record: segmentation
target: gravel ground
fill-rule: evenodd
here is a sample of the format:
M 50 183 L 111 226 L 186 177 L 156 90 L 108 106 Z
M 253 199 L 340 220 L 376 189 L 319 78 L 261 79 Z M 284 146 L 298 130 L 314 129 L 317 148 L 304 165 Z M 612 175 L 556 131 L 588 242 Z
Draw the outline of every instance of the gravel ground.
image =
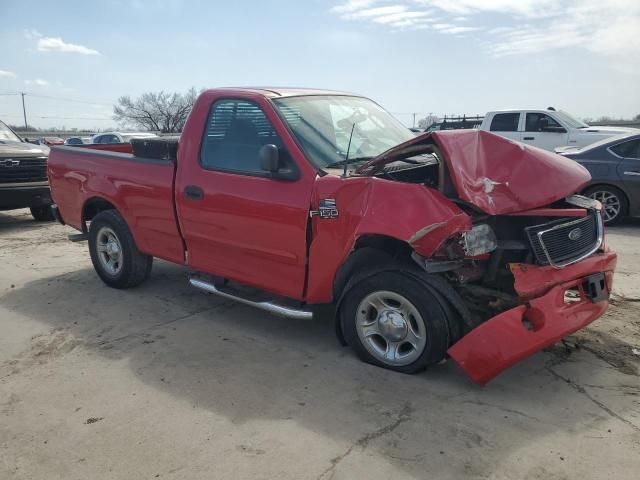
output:
M 637 249 L 640 226 L 633 224 L 608 230 L 607 240 L 620 254 L 613 301 L 607 315 L 567 341 L 520 363 L 483 388 L 472 384 L 451 361 L 415 376 L 400 375 L 364 364 L 337 343 L 329 318 L 306 322 L 281 319 L 189 288 L 185 269 L 157 261 L 150 280 L 136 290 L 118 291 L 104 287 L 93 271 L 85 245 L 67 242 L 67 227 L 33 222 L 26 210 L 0 214 L 0 479 L 9 479 L 317 479 L 428 479 L 637 479 L 640 466 L 640 254 Z

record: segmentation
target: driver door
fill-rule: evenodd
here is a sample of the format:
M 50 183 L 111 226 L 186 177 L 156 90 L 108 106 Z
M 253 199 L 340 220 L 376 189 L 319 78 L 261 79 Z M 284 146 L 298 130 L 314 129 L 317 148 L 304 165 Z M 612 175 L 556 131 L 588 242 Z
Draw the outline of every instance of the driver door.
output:
M 526 115 L 524 131 L 522 135 L 522 141 L 545 150 L 552 151 L 558 147 L 568 145 L 568 132 L 557 121 L 547 114 L 538 112 L 527 112 Z
M 180 158 L 176 183 L 176 200 L 181 227 L 188 253 L 188 263 L 193 269 L 226 278 L 267 291 L 292 298 L 302 299 L 304 293 L 307 253 L 307 226 L 312 188 L 315 177 L 306 174 L 304 169 L 298 168 L 283 137 L 288 134 L 269 104 L 232 98 L 214 100 L 208 112 L 201 144 L 187 147 L 187 155 Z M 277 145 L 281 161 L 299 172 L 298 179 L 279 180 L 272 178 L 260 168 L 260 149 L 267 144 Z

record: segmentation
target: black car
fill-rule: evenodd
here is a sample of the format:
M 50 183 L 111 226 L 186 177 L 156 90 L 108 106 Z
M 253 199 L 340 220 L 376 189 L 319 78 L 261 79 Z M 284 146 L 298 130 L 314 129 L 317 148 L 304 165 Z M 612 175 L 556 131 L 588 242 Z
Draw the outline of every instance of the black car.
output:
M 556 152 L 579 163 L 589 170 L 592 180 L 582 193 L 601 202 L 604 207 L 605 223 L 609 225 L 617 223 L 627 216 L 640 216 L 640 132 L 612 137 L 582 148 L 564 147 L 556 149 Z

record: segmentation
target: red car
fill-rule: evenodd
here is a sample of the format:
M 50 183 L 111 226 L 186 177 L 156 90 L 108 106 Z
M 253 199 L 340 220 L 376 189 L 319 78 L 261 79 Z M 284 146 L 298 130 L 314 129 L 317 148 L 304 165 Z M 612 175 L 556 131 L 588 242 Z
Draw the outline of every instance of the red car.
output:
M 64 139 L 57 137 L 41 137 L 38 141 L 39 144 L 44 145 L 51 147 L 52 146 L 64 145 Z
M 605 246 L 600 203 L 575 195 L 591 178 L 583 167 L 558 155 L 477 130 L 432 132 L 417 137 L 374 102 L 359 96 L 328 91 L 277 89 L 214 89 L 200 94 L 179 140 L 156 139 L 134 142 L 132 154 L 65 147 L 53 149 L 47 166 L 58 219 L 82 232 L 73 239 L 88 239 L 92 263 L 104 283 L 115 288 L 135 287 L 148 277 L 154 256 L 191 268 L 191 285 L 286 317 L 309 319 L 318 305 L 331 304 L 335 307 L 337 336 L 368 363 L 410 374 L 450 356 L 477 382 L 485 383 L 509 366 L 589 324 L 606 311 L 617 255 Z

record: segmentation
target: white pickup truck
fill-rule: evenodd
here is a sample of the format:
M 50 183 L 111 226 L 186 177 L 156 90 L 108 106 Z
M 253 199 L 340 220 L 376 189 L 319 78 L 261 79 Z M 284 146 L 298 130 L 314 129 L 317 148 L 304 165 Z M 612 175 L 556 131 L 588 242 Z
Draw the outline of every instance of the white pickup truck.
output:
M 550 108 L 546 110 L 505 110 L 488 112 L 479 128 L 505 137 L 551 151 L 558 147 L 571 146 L 582 147 L 614 135 L 625 133 L 640 132 L 638 129 L 619 127 L 593 127 L 573 117 L 565 112 Z

